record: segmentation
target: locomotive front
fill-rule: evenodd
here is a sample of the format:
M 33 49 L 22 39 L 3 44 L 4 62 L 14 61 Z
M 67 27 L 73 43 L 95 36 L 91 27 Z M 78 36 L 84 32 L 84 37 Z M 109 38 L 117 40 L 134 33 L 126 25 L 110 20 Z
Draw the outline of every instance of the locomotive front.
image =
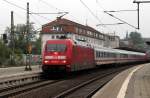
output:
M 42 60 L 42 68 L 43 72 L 55 72 L 62 71 L 60 72 L 64 71 L 67 72 L 65 71 L 70 71 L 70 61 L 71 51 L 70 47 L 71 47 L 70 43 L 66 40 L 49 40 L 48 42 L 47 40 L 45 47 Z

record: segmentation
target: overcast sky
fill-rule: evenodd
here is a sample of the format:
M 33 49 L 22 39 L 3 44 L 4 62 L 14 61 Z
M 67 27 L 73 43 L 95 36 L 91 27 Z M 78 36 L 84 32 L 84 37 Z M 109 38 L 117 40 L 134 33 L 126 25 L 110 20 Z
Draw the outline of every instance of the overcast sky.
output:
M 10 12 L 14 10 L 14 20 L 15 24 L 27 23 L 26 22 L 26 11 L 22 9 L 8 3 L 9 2 L 17 5 L 25 9 L 26 9 L 26 3 L 29 2 L 30 4 L 30 11 L 35 12 L 40 12 L 45 13 L 43 12 L 49 13 L 63 12 L 68 12 L 70 13 L 66 15 L 63 17 L 71 20 L 85 25 L 86 24 L 104 33 L 114 33 L 122 38 L 125 37 L 127 30 L 128 32 L 135 31 L 135 29 L 125 24 L 112 26 L 104 26 L 106 27 L 100 26 L 95 26 L 98 24 L 106 24 L 119 23 L 121 22 L 104 13 L 103 11 L 118 10 L 133 10 L 137 9 L 137 4 L 133 4 L 133 0 L 0 0 L 0 13 L 1 11 L 0 20 L 0 33 L 3 33 L 6 27 L 6 26 L 10 26 Z M 150 11 L 149 13 L 150 8 L 150 4 L 140 4 L 140 31 L 136 30 L 136 31 L 141 32 L 142 36 L 145 37 L 150 37 Z M 37 16 L 39 15 L 30 15 L 30 22 L 34 22 L 36 29 L 41 28 L 41 24 L 42 25 L 51 21 L 55 19 L 59 15 L 54 14 L 44 15 Z M 138 12 L 135 11 L 131 12 L 126 12 L 112 13 L 112 14 L 121 19 L 136 27 L 137 27 L 137 13 Z M 91 10 L 94 15 L 92 15 L 90 11 L 84 6 L 82 2 Z

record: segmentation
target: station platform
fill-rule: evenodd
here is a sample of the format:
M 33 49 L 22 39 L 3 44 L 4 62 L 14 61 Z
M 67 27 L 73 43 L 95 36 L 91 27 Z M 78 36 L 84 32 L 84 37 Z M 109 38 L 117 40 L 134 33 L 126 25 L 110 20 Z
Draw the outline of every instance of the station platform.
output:
M 138 66 L 135 66 L 122 72 L 119 74 L 108 83 L 94 95 L 93 94 L 92 98 L 150 98 L 150 63 L 146 63 L 148 64 L 142 64 Z
M 7 77 L 21 75 L 30 73 L 28 74 L 33 73 L 43 72 L 42 71 L 40 67 L 40 65 L 35 65 L 30 67 L 33 69 L 30 71 L 25 71 L 25 66 L 19 67 L 12 67 L 4 68 L 0 68 L 0 78 Z

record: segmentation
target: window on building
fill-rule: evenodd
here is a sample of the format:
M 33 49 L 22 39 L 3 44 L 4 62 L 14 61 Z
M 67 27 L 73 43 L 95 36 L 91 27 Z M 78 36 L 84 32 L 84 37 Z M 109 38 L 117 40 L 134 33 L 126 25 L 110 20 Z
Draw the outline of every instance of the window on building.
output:
M 54 26 L 53 25 L 52 30 L 61 31 L 62 31 L 62 26 Z
M 58 34 L 56 37 L 58 40 L 60 38 Z
M 74 32 L 78 33 L 79 31 L 78 27 L 74 28 L 77 30 Z
M 54 39 L 55 37 L 53 34 L 51 38 Z

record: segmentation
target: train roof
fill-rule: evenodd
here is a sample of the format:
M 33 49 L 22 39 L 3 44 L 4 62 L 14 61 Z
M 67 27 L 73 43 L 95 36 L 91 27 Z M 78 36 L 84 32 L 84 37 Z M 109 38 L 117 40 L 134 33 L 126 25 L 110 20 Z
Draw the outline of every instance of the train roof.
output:
M 139 55 L 145 55 L 145 53 L 137 52 L 124 50 L 119 49 L 115 49 L 103 47 L 98 47 L 100 48 L 95 48 L 95 50 L 97 50 L 107 52 L 113 53 L 126 54 Z
M 124 47 L 118 47 L 114 49 L 126 50 L 129 51 L 138 52 L 145 53 L 145 51 L 144 50 L 134 49 L 136 48 Z
M 105 52 L 114 53 L 122 54 L 126 54 L 139 55 L 145 55 L 145 53 L 132 51 L 125 50 L 117 49 L 110 48 L 98 46 L 95 46 L 94 49 L 97 50 Z M 74 41 L 70 39 L 56 39 L 54 40 L 47 40 L 47 43 L 52 42 L 65 43 L 63 42 L 67 43 L 65 42 L 69 43 L 70 42 L 74 44 Z
M 52 40 L 47 40 L 46 43 L 61 43 L 59 44 L 66 43 L 70 43 L 74 44 L 74 41 L 70 39 L 56 39 Z

